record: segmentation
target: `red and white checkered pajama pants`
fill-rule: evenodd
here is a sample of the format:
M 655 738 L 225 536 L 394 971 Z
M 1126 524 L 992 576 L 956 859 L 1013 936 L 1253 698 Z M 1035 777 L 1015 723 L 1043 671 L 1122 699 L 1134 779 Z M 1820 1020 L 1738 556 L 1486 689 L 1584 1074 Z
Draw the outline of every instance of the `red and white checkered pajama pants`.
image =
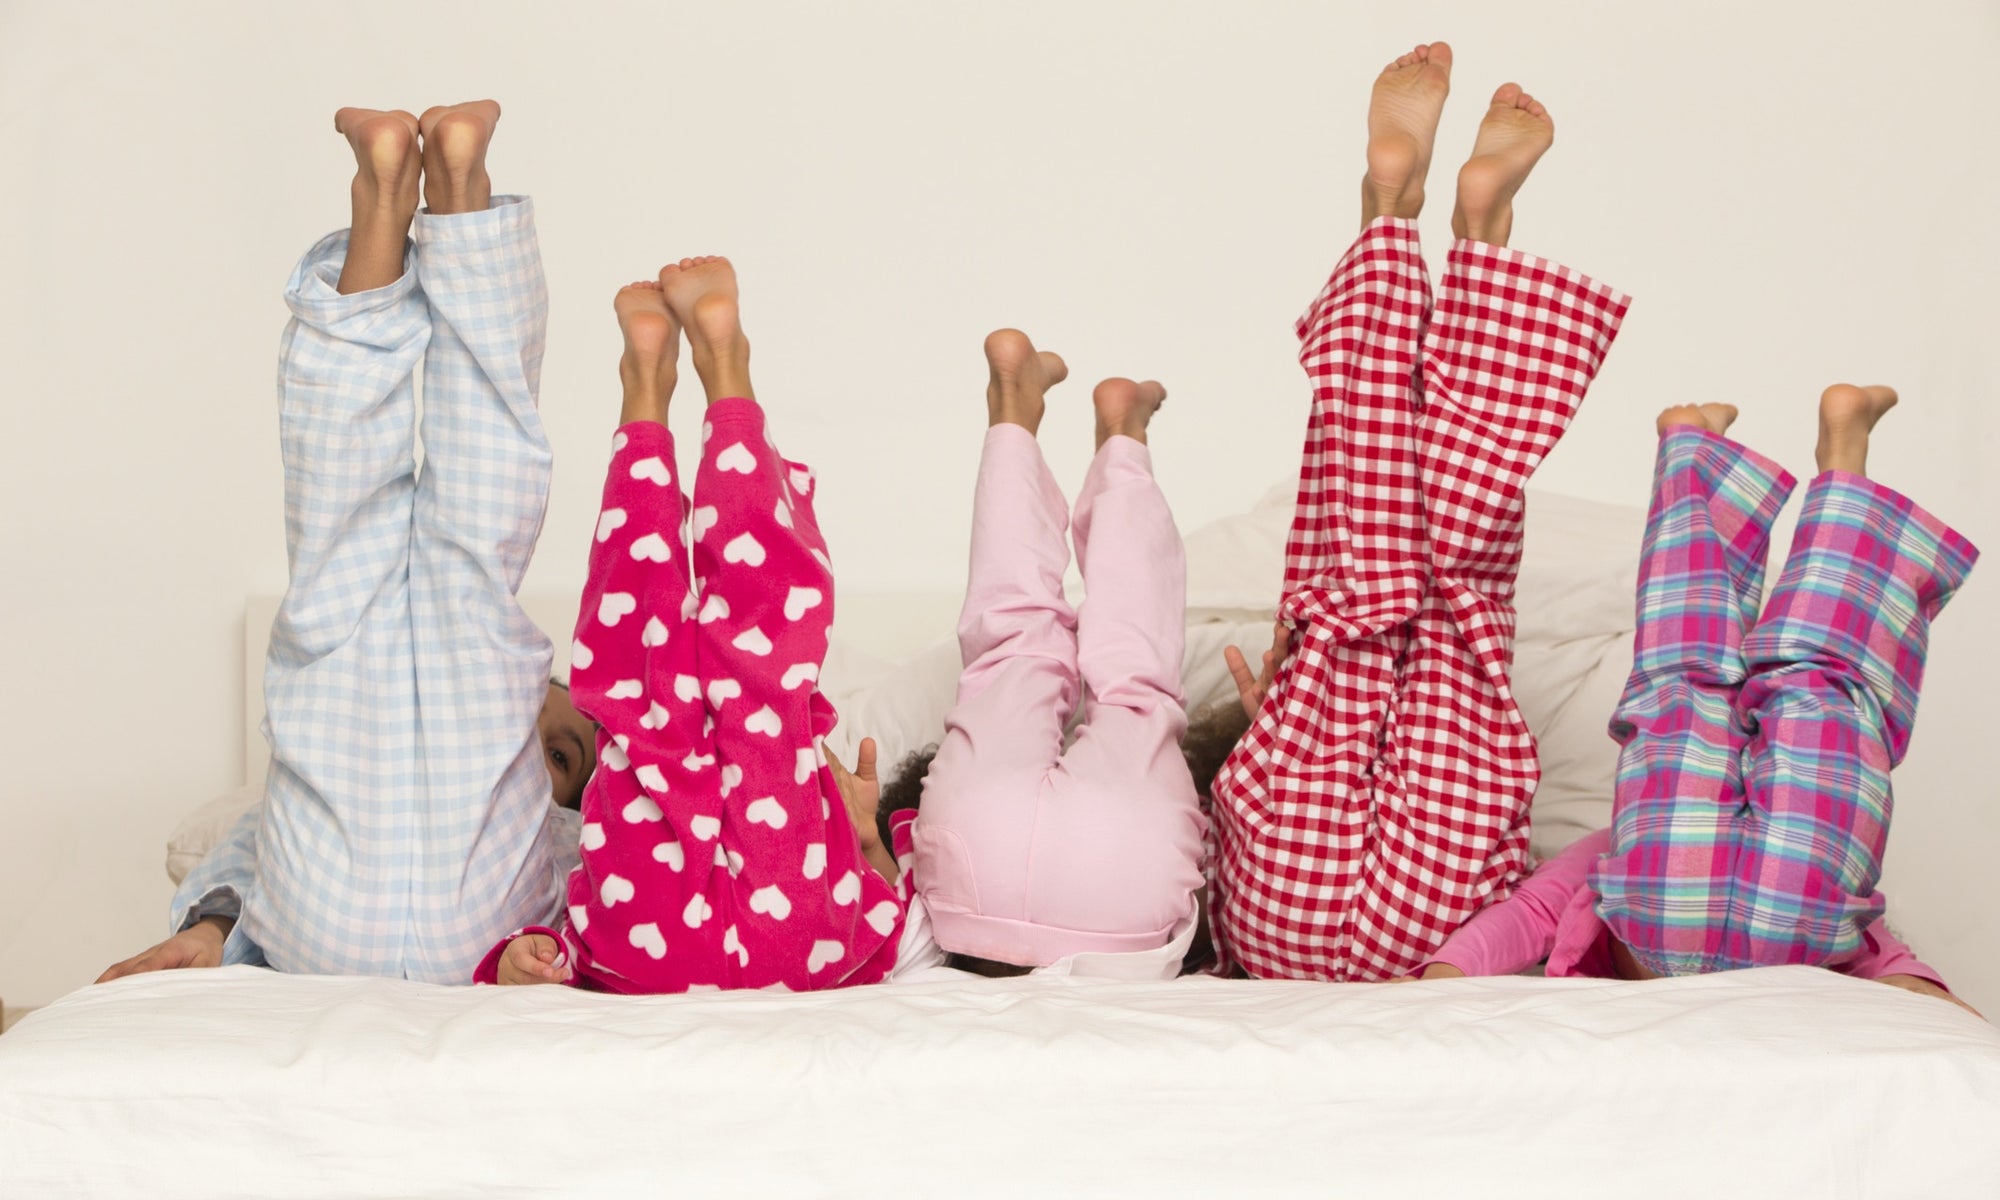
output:
M 1315 387 L 1279 616 L 1292 631 L 1291 651 L 1255 720 L 1215 779 L 1211 924 L 1223 959 L 1256 976 L 1377 981 L 1407 972 L 1485 904 L 1504 897 L 1528 866 L 1528 806 L 1539 775 L 1535 747 L 1508 685 L 1515 620 L 1511 602 L 1521 553 L 1522 486 L 1564 431 L 1618 330 L 1628 299 L 1570 270 L 1509 249 L 1462 240 L 1453 247 L 1435 305 L 1413 223 L 1384 217 L 1364 230 L 1298 325 L 1302 363 Z

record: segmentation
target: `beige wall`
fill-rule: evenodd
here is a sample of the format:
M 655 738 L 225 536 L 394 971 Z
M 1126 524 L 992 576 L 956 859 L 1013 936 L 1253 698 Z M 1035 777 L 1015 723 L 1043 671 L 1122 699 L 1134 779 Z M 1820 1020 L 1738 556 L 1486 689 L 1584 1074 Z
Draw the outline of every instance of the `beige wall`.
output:
M 1555 111 L 1559 142 L 1523 195 L 1516 243 L 1595 272 L 1639 297 L 1622 342 L 1542 485 L 1629 503 L 1644 496 L 1652 412 L 1684 398 L 1738 401 L 1747 440 L 1808 467 L 1812 397 L 1831 378 L 1895 381 L 1907 395 L 1873 463 L 1989 546 L 2000 543 L 2000 505 L 1975 468 L 1996 458 L 1996 172 L 1989 85 L 2000 29 L 1992 4 L 1913 5 L 660 4 L 610 6 L 357 4 L 0 4 L 0 402 L 0 617 L 14 670 L 0 714 L 14 753 L 0 779 L 0 994 L 13 1004 L 48 1001 L 160 935 L 163 836 L 188 805 L 237 782 L 238 618 L 245 593 L 282 587 L 281 513 L 270 388 L 284 274 L 303 245 L 343 221 L 348 169 L 328 118 L 339 103 L 413 106 L 491 94 L 508 106 L 492 163 L 499 185 L 537 196 L 554 304 L 543 404 L 561 461 L 536 588 L 579 575 L 602 439 L 615 416 L 610 290 L 671 256 L 724 250 L 741 265 L 760 378 L 790 451 L 817 461 L 846 584 L 957 586 L 980 409 L 979 336 L 1008 322 L 1067 352 L 1078 375 L 1046 429 L 1058 473 L 1076 478 L 1087 450 L 1089 377 L 1152 374 L 1174 389 L 1155 454 L 1185 526 L 1241 507 L 1290 469 L 1302 416 L 1288 324 L 1352 232 L 1367 83 L 1383 61 L 1420 38 L 1451 37 L 1460 59 L 1427 226 L 1442 257 L 1450 175 L 1493 85 L 1518 77 Z M 1904 772 L 1888 881 L 1900 925 L 1977 1002 L 2000 1013 L 1999 923 L 1981 885 L 2000 826 L 1991 774 L 1988 681 L 2000 676 L 2000 582 L 1989 565 L 1943 621 L 1918 744 Z

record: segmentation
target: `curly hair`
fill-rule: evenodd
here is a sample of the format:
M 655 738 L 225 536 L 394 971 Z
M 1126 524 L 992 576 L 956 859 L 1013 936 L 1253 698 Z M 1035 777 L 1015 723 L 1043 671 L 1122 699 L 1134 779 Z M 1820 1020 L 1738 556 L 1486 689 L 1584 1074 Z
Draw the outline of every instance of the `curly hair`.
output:
M 905 756 L 894 768 L 890 779 L 881 787 L 876 815 L 877 829 L 883 846 L 894 850 L 890 819 L 895 812 L 919 809 L 925 779 L 939 748 L 935 742 Z
M 1224 762 L 1248 729 L 1250 721 L 1240 702 L 1233 699 L 1204 705 L 1192 715 L 1181 741 L 1181 750 L 1197 789 L 1206 804 L 1212 797 L 1212 785 Z

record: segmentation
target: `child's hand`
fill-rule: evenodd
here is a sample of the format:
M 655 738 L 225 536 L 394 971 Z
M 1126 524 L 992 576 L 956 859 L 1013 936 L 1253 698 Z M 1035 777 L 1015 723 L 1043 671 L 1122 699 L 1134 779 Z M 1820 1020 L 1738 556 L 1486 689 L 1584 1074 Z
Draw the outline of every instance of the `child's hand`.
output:
M 1460 978 L 1465 977 L 1465 973 L 1460 969 L 1447 963 L 1435 962 L 1422 969 L 1419 973 L 1392 978 L 1389 982 L 1398 983 L 1437 979 Z
M 235 923 L 232 918 L 212 916 L 203 919 L 144 952 L 115 964 L 102 973 L 95 982 L 101 983 L 128 975 L 171 969 L 214 968 L 221 964 L 224 944 Z
M 556 940 L 544 934 L 534 933 L 515 938 L 506 949 L 497 965 L 496 982 L 501 985 L 559 984 L 567 981 L 572 973 L 567 963 L 557 964 L 562 952 Z
M 1878 982 L 1916 993 L 1944 999 L 1983 1019 L 1983 1015 L 1966 1003 L 1929 980 L 1916 976 L 1904 974 L 1896 974 L 1878 977 Z
M 1243 653 L 1233 645 L 1224 648 L 1224 657 L 1232 678 L 1239 690 L 1239 696 L 1247 717 L 1254 721 L 1289 650 L 1290 632 L 1282 622 L 1274 623 L 1272 647 L 1263 653 L 1260 672 L 1253 676 Z
M 864 855 L 876 871 L 888 882 L 894 883 L 900 874 L 894 857 L 882 843 L 877 823 L 881 788 L 877 770 L 877 746 L 873 738 L 863 737 L 856 750 L 857 758 L 854 771 L 850 772 L 828 748 L 824 752 Z

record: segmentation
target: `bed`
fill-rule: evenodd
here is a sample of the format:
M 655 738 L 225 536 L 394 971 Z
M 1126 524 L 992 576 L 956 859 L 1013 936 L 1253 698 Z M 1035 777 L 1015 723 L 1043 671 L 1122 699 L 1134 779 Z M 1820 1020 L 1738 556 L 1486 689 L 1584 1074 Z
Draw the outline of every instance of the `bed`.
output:
M 2000 1032 L 1955 1006 L 1819 970 L 1784 968 L 1647 984 L 1521 977 L 1380 985 L 1223 981 L 983 980 L 938 968 L 893 985 L 817 995 L 743 994 L 624 998 L 555 989 L 474 989 L 233 969 L 138 976 L 63 997 L 0 1038 L 0 1197 L 667 1195 L 704 1189 L 754 1195 L 1370 1195 L 1419 1190 L 1482 1195 L 2000 1196 Z M 1521 592 L 1516 688 L 1542 743 L 1545 777 L 1535 805 L 1536 851 L 1548 855 L 1606 821 L 1613 756 L 1602 727 L 1628 664 L 1638 511 L 1535 495 Z M 888 762 L 935 736 L 956 668 L 949 595 L 846 593 L 825 685 L 844 714 L 833 748 L 875 735 Z M 1197 702 L 1223 695 L 1222 644 L 1264 645 L 1291 497 L 1282 486 L 1250 511 L 1190 534 L 1189 694 Z M 169 874 L 184 872 L 256 792 L 250 786 L 192 811 L 169 843 Z M 272 598 L 246 606 L 246 662 L 254 673 Z M 531 595 L 530 613 L 560 636 L 573 600 Z M 261 776 L 260 740 L 251 735 L 245 778 Z

